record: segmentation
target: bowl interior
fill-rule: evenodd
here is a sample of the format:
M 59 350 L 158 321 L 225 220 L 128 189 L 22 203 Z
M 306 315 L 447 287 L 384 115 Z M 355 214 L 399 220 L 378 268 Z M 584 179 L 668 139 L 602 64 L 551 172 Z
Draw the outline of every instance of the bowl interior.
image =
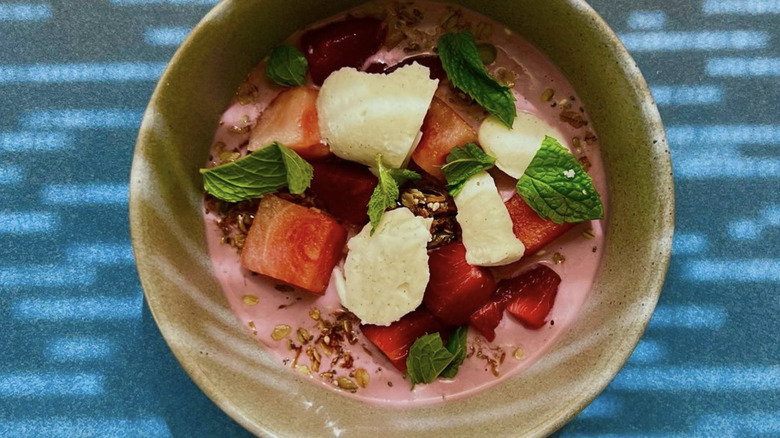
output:
M 673 225 L 673 190 L 669 154 L 660 119 L 640 72 L 615 36 L 593 10 L 581 0 L 548 0 L 542 5 L 534 0 L 452 1 L 496 19 L 538 46 L 562 69 L 583 100 L 600 139 L 610 197 L 606 244 L 597 282 L 578 321 L 552 351 L 526 373 L 470 398 L 437 405 L 410 409 L 373 409 L 368 417 L 364 405 L 302 381 L 267 355 L 237 322 L 213 276 L 206 250 L 201 213 L 201 181 L 198 170 L 205 162 L 214 130 L 235 89 L 271 46 L 310 23 L 361 3 L 356 0 L 302 1 L 262 0 L 224 0 L 199 24 L 174 57 L 155 92 L 143 120 L 132 167 L 130 212 L 133 243 L 145 296 L 162 333 L 181 364 L 209 397 L 240 423 L 256 434 L 280 436 L 362 436 L 395 428 L 408 437 L 515 435 L 541 436 L 553 432 L 586 406 L 612 379 L 638 342 L 658 298 L 668 263 Z

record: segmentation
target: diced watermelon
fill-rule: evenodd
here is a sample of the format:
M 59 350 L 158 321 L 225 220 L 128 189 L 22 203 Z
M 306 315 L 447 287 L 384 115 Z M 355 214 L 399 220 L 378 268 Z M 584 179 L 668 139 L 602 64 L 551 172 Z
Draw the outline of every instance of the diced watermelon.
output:
M 303 157 L 308 159 L 324 157 L 330 154 L 329 146 L 323 142 L 320 136 L 316 103 L 319 90 L 302 86 L 284 90 L 273 100 L 261 115 L 256 126 L 252 130 L 248 149 L 252 151 L 263 148 L 275 141 L 283 144 Z
M 262 199 L 244 244 L 241 255 L 241 266 L 250 270 L 296 286 L 318 295 L 324 294 L 333 269 L 342 256 L 347 234 L 346 230 L 334 219 L 322 211 L 298 205 L 275 196 L 269 195 Z
M 447 156 L 453 148 L 478 141 L 477 134 L 465 120 L 444 102 L 434 96 L 423 123 L 421 140 L 412 155 L 412 159 L 425 171 L 440 181 L 444 181 L 444 176 L 441 170 Z
M 524 243 L 525 247 L 525 255 L 532 255 L 550 242 L 570 229 L 574 225 L 569 223 L 557 224 L 551 220 L 541 218 L 519 195 L 515 194 L 512 198 L 505 202 L 508 211 L 513 223 L 513 231 L 516 237 Z
M 423 299 L 424 305 L 439 319 L 450 326 L 457 326 L 469 323 L 470 315 L 488 301 L 496 288 L 496 284 L 489 270 L 481 267 L 469 265 L 465 260 L 466 250 L 461 242 L 455 242 L 429 252 L 429 260 L 430 278 Z
M 310 30 L 303 34 L 301 38 L 301 44 L 304 53 L 307 58 L 312 79 L 315 85 L 321 85 L 331 73 L 343 67 L 349 67 L 360 68 L 369 56 L 377 52 L 384 42 L 387 32 L 387 28 L 382 20 L 370 17 L 362 18 L 348 18 L 342 21 L 333 22 L 322 27 Z
M 324 162 L 313 162 L 314 174 L 311 186 L 311 190 L 323 207 L 336 218 L 353 225 L 361 226 L 368 222 L 367 206 L 378 179 L 372 174 L 368 168 L 360 164 L 343 160 L 335 160 Z
M 537 329 L 544 325 L 545 319 L 552 307 L 561 280 L 557 273 L 547 266 L 539 265 L 515 278 L 499 281 L 495 292 L 488 302 L 474 312 L 470 317 L 470 324 L 489 341 L 493 341 L 495 337 L 495 330 L 503 317 L 503 311 L 507 310 L 528 328 Z
M 410 348 L 416 339 L 426 334 L 445 331 L 446 327 L 425 308 L 420 308 L 388 326 L 362 325 L 361 329 L 366 338 L 385 354 L 393 365 L 402 372 L 406 371 L 406 360 Z
M 547 316 L 552 309 L 561 279 L 559 275 L 547 266 L 541 265 L 525 274 L 513 279 L 504 280 L 499 287 L 508 289 L 507 295 L 514 297 L 509 300 L 505 309 L 526 327 L 530 329 L 538 329 L 545 325 Z

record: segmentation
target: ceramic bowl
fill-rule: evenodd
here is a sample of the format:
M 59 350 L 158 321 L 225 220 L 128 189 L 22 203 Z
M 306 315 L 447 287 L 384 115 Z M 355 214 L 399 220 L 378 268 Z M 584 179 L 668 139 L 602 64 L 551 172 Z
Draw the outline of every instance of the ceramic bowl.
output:
M 164 337 L 185 370 L 215 403 L 251 432 L 264 436 L 386 436 L 392 429 L 404 437 L 545 436 L 565 424 L 593 400 L 615 376 L 640 339 L 660 294 L 669 258 L 673 227 L 673 187 L 669 154 L 659 114 L 640 71 L 612 31 L 584 1 L 576 0 L 461 0 L 451 2 L 476 10 L 506 25 L 539 47 L 562 69 L 583 100 L 599 138 L 608 181 L 610 206 L 603 259 L 595 286 L 577 322 L 551 351 L 525 373 L 473 396 L 431 406 L 402 409 L 372 407 L 369 416 L 363 404 L 304 381 L 265 352 L 233 316 L 211 270 L 205 242 L 199 169 L 206 162 L 209 146 L 221 114 L 239 84 L 271 47 L 305 25 L 362 3 L 357 0 L 223 0 L 203 19 L 177 52 L 155 90 L 142 123 L 132 166 L 130 216 L 135 257 L 146 300 Z

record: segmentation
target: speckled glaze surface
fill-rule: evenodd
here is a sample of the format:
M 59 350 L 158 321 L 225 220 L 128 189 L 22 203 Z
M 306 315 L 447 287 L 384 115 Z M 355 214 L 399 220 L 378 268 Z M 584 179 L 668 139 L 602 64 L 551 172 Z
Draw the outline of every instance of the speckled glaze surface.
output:
M 550 0 L 545 2 L 506 0 L 487 2 L 468 0 L 450 2 L 471 8 L 505 24 L 544 51 L 562 69 L 585 103 L 599 137 L 608 180 L 610 205 L 604 254 L 596 284 L 580 318 L 553 351 L 520 376 L 470 398 L 431 406 L 406 409 L 372 407 L 369 416 L 363 404 L 302 381 L 260 348 L 234 317 L 213 275 L 206 251 L 201 210 L 201 181 L 198 170 L 205 161 L 215 127 L 235 88 L 271 46 L 296 30 L 361 2 L 344 0 L 318 1 L 225 0 L 207 15 L 177 52 L 153 95 L 141 127 L 132 167 L 130 213 L 134 251 L 146 299 L 165 339 L 184 368 L 211 399 L 246 428 L 260 436 L 381 436 L 391 430 L 407 437 L 544 436 L 559 428 L 586 406 L 608 384 L 631 353 L 642 334 L 658 299 L 669 259 L 674 220 L 671 163 L 660 118 L 643 78 L 616 36 L 585 2 L 577 0 Z

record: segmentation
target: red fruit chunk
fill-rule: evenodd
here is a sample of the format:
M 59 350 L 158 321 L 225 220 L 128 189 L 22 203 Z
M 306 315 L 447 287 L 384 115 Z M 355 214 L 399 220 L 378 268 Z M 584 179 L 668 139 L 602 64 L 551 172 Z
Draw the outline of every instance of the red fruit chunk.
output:
M 473 313 L 470 317 L 470 325 L 491 342 L 495 339 L 495 329 L 498 325 L 503 317 L 505 306 L 501 301 L 489 301 Z
M 557 224 L 551 220 L 541 218 L 519 195 L 515 194 L 511 199 L 504 203 L 508 210 L 513 223 L 513 231 L 516 237 L 524 243 L 525 247 L 525 255 L 532 255 L 553 240 L 571 228 L 574 225 L 569 223 Z
M 470 315 L 488 301 L 496 288 L 496 284 L 490 272 L 485 268 L 469 265 L 465 260 L 466 250 L 461 242 L 455 242 L 429 252 L 429 258 L 430 278 L 423 299 L 424 305 L 439 319 L 450 326 L 457 326 L 469 323 Z
M 416 339 L 426 334 L 441 332 L 447 328 L 426 309 L 420 308 L 388 326 L 362 325 L 361 329 L 366 338 L 385 354 L 394 366 L 402 372 L 406 371 L 406 360 L 410 348 Z
M 553 306 L 561 279 L 559 275 L 551 269 L 542 265 L 516 278 L 502 281 L 498 288 L 507 288 L 507 293 L 513 297 L 506 305 L 506 310 L 516 318 L 526 327 L 530 329 L 538 329 L 545 325 L 546 318 Z
M 368 222 L 367 206 L 377 182 L 377 178 L 365 166 L 352 162 L 340 160 L 339 161 L 319 162 L 313 162 L 314 174 L 311 186 L 311 190 L 324 208 L 336 218 L 353 225 L 361 226 Z
M 439 57 L 435 55 L 420 55 L 405 59 L 399 63 L 388 68 L 383 72 L 390 73 L 402 67 L 416 62 L 421 65 L 429 68 L 429 78 L 434 79 L 443 80 L 447 79 L 446 73 L 444 70 Z
M 329 147 L 323 143 L 319 133 L 318 116 L 316 106 L 316 102 L 319 91 L 315 89 L 302 86 L 288 89 L 281 92 L 269 105 L 261 115 L 256 126 L 252 130 L 248 149 L 253 151 L 262 148 L 275 141 L 279 142 L 296 152 L 304 158 L 317 158 L 326 156 L 330 154 Z
M 429 174 L 441 181 L 445 179 L 440 167 L 445 163 L 446 157 L 453 148 L 478 141 L 477 134 L 465 120 L 446 104 L 438 98 L 434 97 L 423 123 L 421 141 L 412 154 L 413 161 Z
M 346 231 L 338 222 L 328 215 L 318 210 L 301 206 L 274 196 L 266 196 L 261 201 L 241 253 L 241 265 L 247 269 L 299 287 L 318 295 L 324 294 L 334 267 L 341 258 L 347 235 Z
M 544 325 L 545 319 L 552 307 L 561 279 L 556 272 L 542 264 L 514 278 L 500 281 L 495 292 L 488 302 L 473 313 L 470 317 L 470 324 L 488 340 L 492 342 L 495 338 L 495 329 L 502 319 L 504 310 L 508 310 L 525 326 L 532 329 L 537 329 Z
M 349 18 L 343 21 L 331 23 L 319 28 L 307 31 L 301 38 L 301 43 L 304 53 L 307 58 L 312 79 L 316 85 L 321 85 L 331 73 L 343 67 L 349 67 L 360 68 L 369 56 L 377 52 L 385 40 L 387 30 L 382 20 L 370 17 L 363 18 Z

